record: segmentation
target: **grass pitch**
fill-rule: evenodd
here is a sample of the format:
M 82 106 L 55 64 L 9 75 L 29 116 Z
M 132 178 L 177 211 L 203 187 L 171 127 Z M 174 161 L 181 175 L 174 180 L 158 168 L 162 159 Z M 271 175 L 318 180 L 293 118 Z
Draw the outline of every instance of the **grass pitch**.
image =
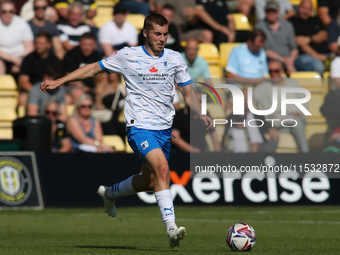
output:
M 294 206 L 282 207 L 176 207 L 177 224 L 187 227 L 187 235 L 181 243 L 181 248 L 171 249 L 168 244 L 168 240 L 163 222 L 156 206 L 149 207 L 117 208 L 118 216 L 114 218 L 109 217 L 103 212 L 103 208 L 87 209 L 46 209 L 42 211 L 0 211 L 0 254 L 45 254 L 163 254 L 220 254 L 231 253 L 225 241 L 225 233 L 231 225 L 238 222 L 245 222 L 253 226 L 257 234 L 257 242 L 255 247 L 250 253 L 255 254 L 340 254 L 340 207 L 317 206 L 299 207 Z

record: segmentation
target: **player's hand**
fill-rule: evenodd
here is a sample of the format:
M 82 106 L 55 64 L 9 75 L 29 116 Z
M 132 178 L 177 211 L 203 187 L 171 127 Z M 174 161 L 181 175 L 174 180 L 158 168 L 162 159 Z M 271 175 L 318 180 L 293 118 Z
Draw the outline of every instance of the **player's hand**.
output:
M 41 88 L 40 86 L 41 90 L 45 93 L 47 92 L 51 92 L 53 91 L 59 86 L 56 81 L 48 80 L 46 80 L 41 83 Z
M 211 129 L 212 127 L 213 129 L 213 121 L 209 116 L 205 115 L 201 115 L 200 118 L 200 119 L 204 121 L 204 122 L 207 126 L 207 130 Z

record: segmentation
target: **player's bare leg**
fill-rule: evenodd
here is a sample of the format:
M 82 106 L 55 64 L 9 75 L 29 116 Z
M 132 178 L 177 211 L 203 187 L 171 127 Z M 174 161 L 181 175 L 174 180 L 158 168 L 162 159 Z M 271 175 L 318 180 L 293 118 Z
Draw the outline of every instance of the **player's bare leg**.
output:
M 162 217 L 163 221 L 166 225 L 167 231 L 169 238 L 169 243 L 172 248 L 179 246 L 180 240 L 182 240 L 186 234 L 186 229 L 183 227 L 178 228 L 175 222 L 175 214 L 171 192 L 169 188 L 170 182 L 170 171 L 169 167 L 168 162 L 162 150 L 158 148 L 149 152 L 145 157 L 146 161 L 146 165 L 154 174 L 154 192 Z

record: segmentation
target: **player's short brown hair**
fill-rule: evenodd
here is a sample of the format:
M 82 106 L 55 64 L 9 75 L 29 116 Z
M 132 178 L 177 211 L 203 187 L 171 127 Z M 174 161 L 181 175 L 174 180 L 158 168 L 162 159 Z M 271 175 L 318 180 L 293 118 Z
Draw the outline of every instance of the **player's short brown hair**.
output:
M 152 29 L 153 29 L 153 24 L 160 25 L 158 26 L 163 26 L 168 25 L 168 23 L 167 19 L 163 16 L 159 14 L 155 13 L 153 13 L 148 15 L 147 15 L 144 21 L 144 23 L 143 30 L 144 28 L 147 32 Z

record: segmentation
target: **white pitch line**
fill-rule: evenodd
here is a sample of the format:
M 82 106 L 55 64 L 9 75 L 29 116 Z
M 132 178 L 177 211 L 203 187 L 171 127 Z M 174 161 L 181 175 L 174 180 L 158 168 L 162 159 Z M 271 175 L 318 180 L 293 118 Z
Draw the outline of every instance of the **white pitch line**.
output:
M 326 214 L 340 214 L 340 210 L 267 210 L 269 211 L 263 210 L 260 210 L 256 211 L 251 211 L 252 214 L 271 214 L 275 213 L 282 214 L 321 214 L 319 213 Z M 223 211 L 225 212 L 217 211 L 195 212 L 196 215 L 215 215 L 234 214 L 248 214 L 251 212 L 249 211 L 240 209 L 240 211 Z
M 241 219 L 243 220 L 237 219 L 202 219 L 182 218 L 178 218 L 178 221 L 185 222 L 185 221 L 190 222 L 212 223 L 231 222 L 248 222 L 269 223 L 290 224 L 336 224 L 340 225 L 340 221 L 320 221 L 298 220 L 294 221 L 288 220 L 266 220 L 246 219 Z M 159 221 L 162 219 L 158 218 L 152 218 L 144 217 L 146 218 L 127 217 L 128 220 L 141 221 L 149 220 L 152 221 Z

